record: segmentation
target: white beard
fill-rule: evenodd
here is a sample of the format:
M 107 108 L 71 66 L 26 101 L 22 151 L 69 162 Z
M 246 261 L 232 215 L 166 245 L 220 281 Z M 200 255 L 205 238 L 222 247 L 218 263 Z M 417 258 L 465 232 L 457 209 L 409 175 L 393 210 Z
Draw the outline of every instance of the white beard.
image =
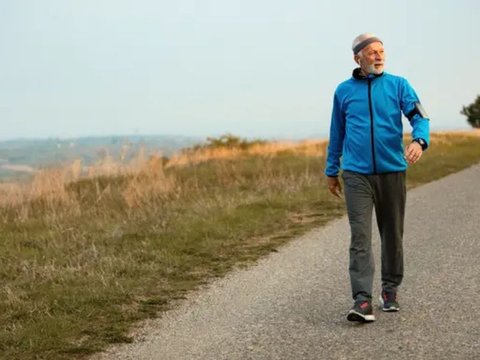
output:
M 368 73 L 378 75 L 382 73 L 384 68 L 383 66 L 380 68 L 379 69 L 375 68 L 375 64 L 371 64 L 373 65 L 368 65 L 367 68 Z

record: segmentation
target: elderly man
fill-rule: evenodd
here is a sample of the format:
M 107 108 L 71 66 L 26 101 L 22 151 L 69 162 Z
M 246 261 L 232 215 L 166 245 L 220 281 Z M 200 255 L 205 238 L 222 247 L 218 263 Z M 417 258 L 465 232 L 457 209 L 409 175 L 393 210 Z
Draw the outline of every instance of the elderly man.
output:
M 355 62 L 360 66 L 353 71 L 353 76 L 338 86 L 334 96 L 326 170 L 328 188 L 332 194 L 340 197 L 342 189 L 338 177 L 341 166 L 345 190 L 345 197 L 351 233 L 349 273 L 354 304 L 347 316 L 348 321 L 370 322 L 375 320 L 372 307 L 372 290 L 374 270 L 374 258 L 371 248 L 372 212 L 374 206 L 381 240 L 381 270 L 382 292 L 380 297 L 383 311 L 396 311 L 400 309 L 397 297 L 397 290 L 403 278 L 403 248 L 402 244 L 406 196 L 405 175 L 407 164 L 415 164 L 429 145 L 429 121 L 415 92 L 406 79 L 384 72 L 385 53 L 383 43 L 376 35 L 366 33 L 354 38 L 352 48 Z M 402 112 L 411 123 L 413 141 L 404 148 L 403 141 Z

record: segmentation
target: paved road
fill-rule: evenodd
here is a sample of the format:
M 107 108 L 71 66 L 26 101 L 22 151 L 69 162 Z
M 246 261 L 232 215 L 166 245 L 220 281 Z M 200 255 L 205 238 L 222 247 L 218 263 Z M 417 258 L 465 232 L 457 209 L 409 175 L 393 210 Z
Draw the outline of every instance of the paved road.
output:
M 376 307 L 377 322 L 365 325 L 348 323 L 344 317 L 351 305 L 348 272 L 348 245 L 349 231 L 346 218 L 339 219 L 322 228 L 316 229 L 282 247 L 278 253 L 273 253 L 248 269 L 233 272 L 192 295 L 177 309 L 168 312 L 160 319 L 147 322 L 138 342 L 120 346 L 94 358 L 102 359 L 358 359 L 480 359 L 480 164 L 466 170 L 408 192 L 407 200 L 406 231 L 404 240 L 406 273 L 399 297 L 403 309 L 398 313 L 384 313 Z M 376 279 L 376 299 L 380 290 L 378 234 L 374 234 L 377 264 Z

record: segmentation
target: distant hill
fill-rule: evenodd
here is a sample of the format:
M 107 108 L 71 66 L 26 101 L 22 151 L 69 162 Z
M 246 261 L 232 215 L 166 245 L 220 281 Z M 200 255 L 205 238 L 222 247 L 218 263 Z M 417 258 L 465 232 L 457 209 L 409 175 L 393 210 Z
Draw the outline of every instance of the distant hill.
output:
M 122 158 L 127 161 L 137 155 L 143 147 L 146 154 L 159 153 L 168 157 L 183 148 L 192 146 L 202 142 L 206 139 L 192 137 L 159 135 L 153 136 L 132 135 L 126 136 L 86 137 L 65 139 L 56 138 L 42 139 L 24 139 L 0 141 L 0 181 L 15 179 L 24 179 L 30 177 L 34 169 L 50 166 L 59 166 L 70 163 L 77 159 L 81 159 L 84 165 L 90 165 L 104 158 L 107 154 L 116 159 Z

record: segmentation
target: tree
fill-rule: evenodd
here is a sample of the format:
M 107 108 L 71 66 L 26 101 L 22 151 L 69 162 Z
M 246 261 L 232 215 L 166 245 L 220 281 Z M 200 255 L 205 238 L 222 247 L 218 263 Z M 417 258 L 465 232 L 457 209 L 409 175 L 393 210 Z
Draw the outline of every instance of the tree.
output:
M 467 107 L 463 106 L 462 110 L 460 113 L 463 115 L 467 116 L 467 120 L 470 125 L 474 128 L 480 128 L 480 95 L 478 95 L 475 101 Z

